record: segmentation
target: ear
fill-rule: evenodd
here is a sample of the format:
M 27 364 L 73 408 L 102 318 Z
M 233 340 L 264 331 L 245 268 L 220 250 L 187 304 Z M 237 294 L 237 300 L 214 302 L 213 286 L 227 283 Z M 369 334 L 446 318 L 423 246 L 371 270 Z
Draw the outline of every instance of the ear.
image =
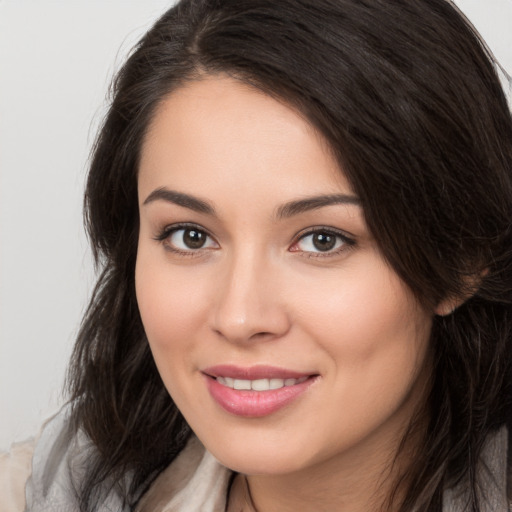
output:
M 452 296 L 447 297 L 440 302 L 435 308 L 434 313 L 439 316 L 448 316 L 469 299 L 477 292 L 481 284 L 482 280 L 488 273 L 488 269 L 486 268 L 474 276 L 468 276 L 465 280 L 465 291 L 459 296 L 454 297 Z
M 452 313 L 470 297 L 459 298 L 448 297 L 442 300 L 434 309 L 434 313 L 439 316 L 447 316 Z

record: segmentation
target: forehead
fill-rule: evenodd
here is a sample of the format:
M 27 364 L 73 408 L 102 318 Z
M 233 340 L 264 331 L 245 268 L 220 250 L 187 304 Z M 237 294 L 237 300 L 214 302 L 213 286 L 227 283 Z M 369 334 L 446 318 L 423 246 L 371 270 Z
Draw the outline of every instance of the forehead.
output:
M 289 194 L 304 194 L 350 192 L 350 187 L 323 138 L 308 121 L 287 105 L 242 82 L 223 76 L 210 76 L 187 84 L 168 95 L 159 106 L 150 125 L 143 144 L 139 172 L 139 190 L 148 193 L 155 187 L 167 186 L 197 193 L 211 192 L 213 186 L 223 185 L 237 194 L 264 186 Z

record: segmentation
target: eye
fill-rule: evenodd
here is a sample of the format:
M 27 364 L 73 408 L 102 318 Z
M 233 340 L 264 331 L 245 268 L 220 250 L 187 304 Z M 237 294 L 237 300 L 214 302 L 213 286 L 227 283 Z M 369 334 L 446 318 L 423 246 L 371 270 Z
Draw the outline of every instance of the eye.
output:
M 203 249 L 217 248 L 218 246 L 211 236 L 197 226 L 169 226 L 156 239 L 162 241 L 166 249 L 173 251 L 182 253 L 187 252 L 194 252 Z
M 196 250 L 210 246 L 208 244 L 212 242 L 209 236 L 205 233 L 195 228 L 181 228 L 172 232 L 168 239 L 170 244 L 181 250 Z
M 354 245 L 354 241 L 343 234 L 332 229 L 315 229 L 304 234 L 294 243 L 290 249 L 293 252 L 311 253 L 313 255 L 320 255 L 323 253 L 326 255 L 336 254 Z

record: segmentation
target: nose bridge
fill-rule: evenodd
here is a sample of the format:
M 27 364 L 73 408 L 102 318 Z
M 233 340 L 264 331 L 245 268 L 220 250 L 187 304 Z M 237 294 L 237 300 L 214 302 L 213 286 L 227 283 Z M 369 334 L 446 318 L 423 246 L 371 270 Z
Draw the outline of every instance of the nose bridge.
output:
M 277 269 L 270 259 L 265 253 L 254 246 L 246 246 L 233 252 L 226 262 L 225 272 L 220 277 L 220 284 L 217 296 L 214 317 L 214 330 L 228 340 L 239 342 L 249 340 L 256 337 L 279 337 L 288 330 L 288 319 L 284 305 L 280 301 L 280 294 L 276 286 Z

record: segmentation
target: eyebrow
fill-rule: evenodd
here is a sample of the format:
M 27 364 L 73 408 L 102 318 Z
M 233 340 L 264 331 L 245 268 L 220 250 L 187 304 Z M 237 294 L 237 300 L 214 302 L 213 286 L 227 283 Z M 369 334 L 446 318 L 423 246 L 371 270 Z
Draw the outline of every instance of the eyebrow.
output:
M 361 206 L 360 199 L 353 195 L 341 194 L 329 194 L 327 195 L 320 195 L 292 201 L 286 203 L 277 208 L 276 215 L 278 219 L 288 218 L 302 213 L 332 205 L 345 204 Z M 206 201 L 185 193 L 170 190 L 164 187 L 161 187 L 151 192 L 142 204 L 145 205 L 160 200 L 190 209 L 199 213 L 215 216 L 216 212 L 214 207 Z
M 353 195 L 341 194 L 330 194 L 311 197 L 293 201 L 286 203 L 277 209 L 277 218 L 288 218 L 309 211 L 333 205 L 344 204 L 361 206 L 361 202 L 358 197 Z
M 161 200 L 175 204 L 192 210 L 202 214 L 215 215 L 215 210 L 213 206 L 206 201 L 190 195 L 168 189 L 164 187 L 161 187 L 151 192 L 142 205 L 146 205 L 157 200 Z

